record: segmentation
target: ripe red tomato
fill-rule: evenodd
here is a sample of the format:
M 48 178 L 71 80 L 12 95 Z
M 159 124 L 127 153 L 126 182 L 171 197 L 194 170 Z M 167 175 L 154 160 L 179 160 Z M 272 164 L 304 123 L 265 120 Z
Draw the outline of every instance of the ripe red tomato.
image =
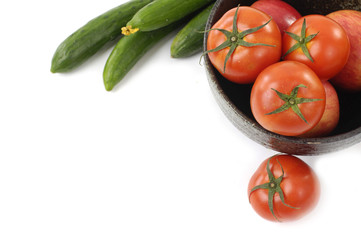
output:
M 320 194 L 320 186 L 318 178 L 310 166 L 300 159 L 291 155 L 275 155 L 261 163 L 261 164 L 251 178 L 248 187 L 248 193 L 250 204 L 259 215 L 264 218 L 271 221 L 287 221 L 296 220 L 302 217 L 311 211 L 317 204 Z
M 283 34 L 283 55 L 285 60 L 292 60 L 301 62 L 309 66 L 319 77 L 323 81 L 328 80 L 340 72 L 347 62 L 350 50 L 350 43 L 346 32 L 339 24 L 330 18 L 320 15 L 309 15 L 299 19 L 290 26 L 287 30 L 288 34 Z
M 274 64 L 268 67 L 259 74 L 252 88 L 251 92 L 250 103 L 252 112 L 257 122 L 267 130 L 283 135 L 290 136 L 298 136 L 310 130 L 320 121 L 325 109 L 325 90 L 322 83 L 316 74 L 308 67 L 303 63 L 292 61 L 283 61 Z
M 277 25 L 268 15 L 259 10 L 249 7 L 241 6 L 243 7 L 234 8 L 225 13 L 214 25 L 210 31 L 207 40 L 207 52 L 210 60 L 214 67 L 227 79 L 236 83 L 253 83 L 259 73 L 266 67 L 280 60 L 282 48 L 282 37 Z
M 265 12 L 274 19 L 278 26 L 281 32 L 282 35 L 286 29 L 298 19 L 302 16 L 301 15 L 297 10 L 287 3 L 283 1 L 279 0 L 259 0 L 255 2 L 250 6 Z

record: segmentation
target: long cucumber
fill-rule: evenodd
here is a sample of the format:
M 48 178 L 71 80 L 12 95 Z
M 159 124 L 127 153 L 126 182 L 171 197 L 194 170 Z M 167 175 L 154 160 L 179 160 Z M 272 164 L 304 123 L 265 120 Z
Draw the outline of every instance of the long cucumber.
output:
M 112 51 L 105 65 L 103 75 L 104 86 L 107 91 L 111 91 L 124 77 L 132 68 L 144 54 L 163 38 L 178 27 L 178 23 L 176 23 L 154 31 L 146 32 L 142 32 L 140 31 L 124 37 L 120 39 Z
M 216 0 L 155 0 L 138 11 L 128 23 L 126 28 L 130 31 L 127 32 L 125 28 L 123 34 L 126 35 L 138 30 L 143 31 L 152 31 L 166 26 L 183 18 L 209 4 Z
M 202 51 L 204 34 L 205 27 L 210 13 L 213 7 L 214 3 L 212 3 L 198 14 L 185 25 L 177 34 L 172 43 L 171 48 L 171 56 L 174 58 L 181 58 L 188 57 Z
M 52 73 L 69 71 L 80 65 L 92 56 L 106 44 L 121 35 L 121 29 L 133 16 L 139 9 L 152 2 L 154 0 L 132 0 L 108 11 L 93 19 L 73 33 L 58 46 L 52 59 L 51 70 Z

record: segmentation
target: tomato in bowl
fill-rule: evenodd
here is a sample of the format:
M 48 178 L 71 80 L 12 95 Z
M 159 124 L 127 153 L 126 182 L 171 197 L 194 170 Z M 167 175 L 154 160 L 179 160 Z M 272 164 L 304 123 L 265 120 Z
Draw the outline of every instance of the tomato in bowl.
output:
M 361 142 L 361 111 L 359 111 L 361 104 L 361 92 L 352 93 L 348 92 L 338 91 L 340 108 L 340 115 L 338 123 L 336 127 L 329 135 L 321 137 L 310 137 L 288 136 L 281 135 L 267 130 L 258 123 L 252 113 L 250 105 L 250 97 L 253 84 L 239 84 L 228 80 L 213 66 L 208 56 L 205 55 L 204 60 L 207 76 L 211 90 L 220 108 L 227 117 L 235 126 L 239 130 L 252 140 L 270 149 L 280 152 L 295 155 L 317 155 L 337 151 Z M 351 7 L 349 1 L 341 0 L 329 2 L 323 1 L 298 1 L 284 1 L 289 3 L 303 15 L 316 14 L 321 14 L 325 15 L 341 9 L 345 6 Z M 204 51 L 207 51 L 207 42 L 209 31 L 212 27 L 227 11 L 238 6 L 251 6 L 256 1 L 222 0 L 218 0 L 213 7 L 206 26 L 206 32 L 204 38 Z M 361 6 L 356 4 L 352 8 L 360 11 Z

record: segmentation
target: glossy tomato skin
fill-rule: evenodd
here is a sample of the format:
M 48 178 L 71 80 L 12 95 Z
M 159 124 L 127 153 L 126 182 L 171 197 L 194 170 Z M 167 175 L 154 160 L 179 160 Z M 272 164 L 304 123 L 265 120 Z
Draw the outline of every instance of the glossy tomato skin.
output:
M 269 166 L 271 171 L 276 178 L 280 177 L 282 174 L 281 165 L 284 171 L 284 176 L 280 186 L 283 191 L 285 203 L 293 207 L 285 206 L 277 193 L 273 196 L 274 211 L 276 218 L 272 214 L 269 208 L 268 201 L 268 189 L 259 189 L 250 193 L 252 188 L 258 185 L 263 184 L 269 181 L 268 175 L 266 170 L 266 166 L 268 159 L 261 163 L 261 164 L 250 179 L 248 187 L 248 194 L 251 206 L 262 217 L 271 221 L 277 221 L 277 219 L 282 222 L 289 221 L 293 221 L 301 218 L 313 210 L 319 201 L 320 193 L 320 184 L 317 176 L 310 166 L 300 159 L 291 155 L 280 154 L 271 157 Z
M 308 43 L 307 47 L 314 62 L 310 61 L 302 51 L 300 48 L 292 52 L 284 57 L 285 60 L 292 60 L 301 62 L 309 66 L 319 77 L 322 81 L 326 81 L 333 77 L 342 70 L 346 63 L 347 63 L 350 51 L 350 43 L 346 32 L 337 22 L 325 16 L 319 15 L 309 15 L 300 18 L 289 27 L 286 31 L 300 35 L 303 22 L 306 18 L 306 36 L 313 34 L 317 34 L 317 36 Z M 297 42 L 287 34 L 283 34 L 283 55 Z
M 301 15 L 297 10 L 287 3 L 283 1 L 279 0 L 259 0 L 255 2 L 250 6 L 265 12 L 274 19 L 278 26 L 281 32 L 282 35 L 286 29 L 298 19 L 302 16 Z
M 282 61 L 268 67 L 259 74 L 251 90 L 250 104 L 253 115 L 259 124 L 266 129 L 272 132 L 287 136 L 298 136 L 312 129 L 320 120 L 325 109 L 325 91 L 322 83 L 316 74 L 308 67 L 305 64 L 293 61 Z M 313 99 L 320 99 L 319 101 L 297 104 L 300 110 L 307 122 L 301 119 L 291 108 L 279 113 L 267 115 L 269 113 L 280 107 L 285 103 L 277 94 L 273 89 L 285 94 L 290 94 L 294 88 L 301 84 L 307 87 L 300 87 L 297 97 Z
M 260 72 L 266 67 L 280 60 L 282 49 L 282 38 L 277 25 L 272 19 L 265 27 L 251 34 L 247 35 L 244 39 L 245 41 L 253 43 L 262 43 L 272 45 L 275 47 L 265 46 L 260 46 L 248 47 L 238 46 L 227 62 L 226 69 L 224 73 L 224 64 L 226 56 L 230 48 L 228 48 L 215 52 L 208 53 L 209 58 L 214 67 L 226 78 L 231 81 L 236 83 L 243 84 L 253 83 Z M 259 10 L 249 7 L 241 6 L 238 10 L 238 15 L 237 26 L 240 32 L 248 29 L 257 27 L 265 23 L 270 20 L 270 16 Z M 224 14 L 212 27 L 232 31 L 233 18 L 237 8 L 233 8 Z M 207 40 L 207 50 L 214 49 L 224 42 L 226 38 L 222 32 L 215 30 L 209 32 Z

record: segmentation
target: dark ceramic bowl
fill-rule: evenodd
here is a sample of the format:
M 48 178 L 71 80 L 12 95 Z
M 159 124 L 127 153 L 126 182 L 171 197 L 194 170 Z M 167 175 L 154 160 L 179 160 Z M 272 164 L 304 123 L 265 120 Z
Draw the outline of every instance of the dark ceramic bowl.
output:
M 280 152 L 296 155 L 317 155 L 339 150 L 343 149 L 357 143 L 361 142 L 361 93 L 353 94 L 338 92 L 340 104 L 340 120 L 338 126 L 330 136 L 319 138 L 306 138 L 290 137 L 284 136 L 267 131 L 257 123 L 252 115 L 249 103 L 251 85 L 239 85 L 231 82 L 222 77 L 219 73 L 212 65 L 207 55 L 205 58 L 205 64 L 207 75 L 212 92 L 221 109 L 232 123 L 247 136 L 251 139 L 268 148 Z M 327 0 L 299 0 L 287 1 L 303 15 L 312 14 L 327 14 L 334 11 L 347 8 L 350 9 L 360 10 L 361 6 L 358 1 L 338 0 L 331 1 Z M 239 5 L 249 6 L 256 1 L 246 0 L 218 0 L 212 10 L 207 23 L 206 30 L 209 30 L 216 21 L 226 12 L 230 9 Z M 204 49 L 206 49 L 206 41 L 208 34 L 205 34 Z

